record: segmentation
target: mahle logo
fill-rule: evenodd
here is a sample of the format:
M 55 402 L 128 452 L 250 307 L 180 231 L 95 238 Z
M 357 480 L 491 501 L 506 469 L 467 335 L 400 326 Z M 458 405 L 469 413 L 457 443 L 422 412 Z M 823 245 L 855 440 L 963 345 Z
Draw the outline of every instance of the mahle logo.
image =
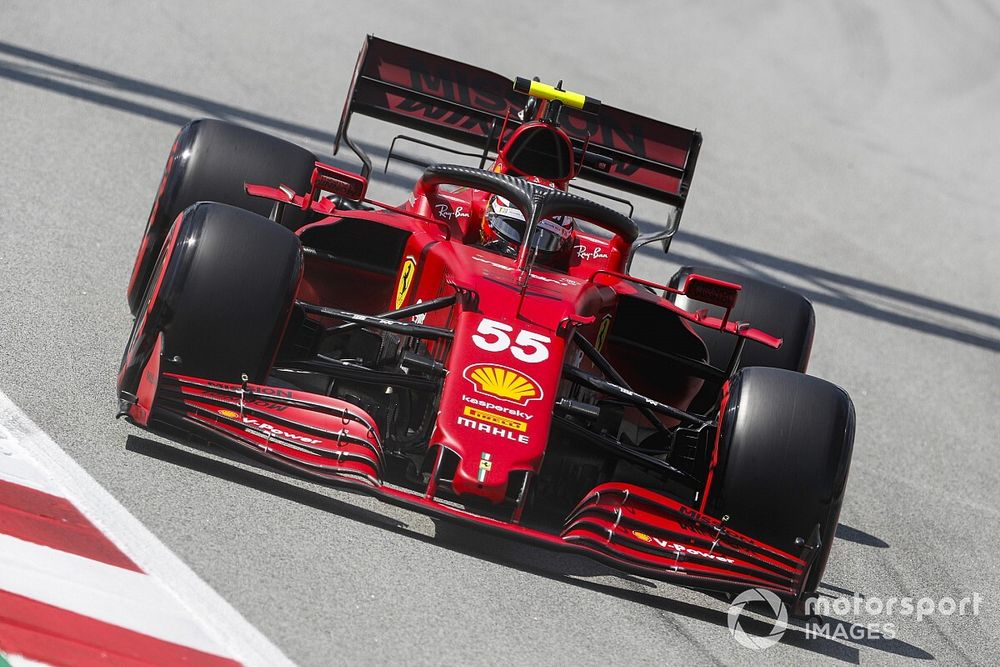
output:
M 788 616 L 786 607 L 777 595 L 770 590 L 758 588 L 753 588 L 745 591 L 736 597 L 731 604 L 727 616 L 728 627 L 733 637 L 740 645 L 753 650 L 763 650 L 779 642 L 788 626 L 787 622 Z M 767 634 L 762 636 L 747 633 L 742 627 L 741 618 L 745 606 L 749 603 L 761 603 L 769 607 L 775 618 L 773 626 Z

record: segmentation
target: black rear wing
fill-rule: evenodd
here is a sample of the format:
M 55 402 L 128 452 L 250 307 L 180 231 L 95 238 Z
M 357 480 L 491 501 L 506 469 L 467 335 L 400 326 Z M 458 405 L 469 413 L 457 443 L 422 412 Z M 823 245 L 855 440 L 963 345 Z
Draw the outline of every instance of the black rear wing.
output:
M 339 126 L 334 154 L 343 140 L 364 161 L 366 172 L 371 170 L 370 158 L 347 136 L 351 115 L 359 113 L 488 151 L 495 149 L 506 118 L 508 133 L 521 124 L 516 115 L 527 104 L 528 96 L 513 89 L 514 81 L 492 72 L 368 35 L 362 47 Z M 674 206 L 677 210 L 675 222 L 679 219 L 694 172 L 701 143 L 701 134 L 603 104 L 597 114 L 565 107 L 560 112 L 561 125 L 573 139 L 576 148 L 582 149 L 589 139 L 588 152 L 608 158 L 604 169 L 584 164 L 578 177 Z

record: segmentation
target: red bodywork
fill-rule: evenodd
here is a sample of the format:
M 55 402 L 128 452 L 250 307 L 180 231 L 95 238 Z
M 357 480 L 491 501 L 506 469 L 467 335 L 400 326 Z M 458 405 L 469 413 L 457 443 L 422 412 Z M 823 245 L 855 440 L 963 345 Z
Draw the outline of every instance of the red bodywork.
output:
M 423 493 L 388 483 L 384 476 L 385 457 L 376 420 L 349 402 L 297 390 L 252 384 L 242 385 L 160 372 L 158 348 L 143 373 L 136 402 L 128 409 L 131 420 L 146 426 L 153 410 L 168 410 L 225 441 L 310 476 L 358 490 L 444 518 L 470 522 L 548 547 L 580 552 L 629 571 L 663 580 L 724 590 L 763 585 L 790 597 L 800 593 L 808 563 L 726 528 L 722 522 L 668 496 L 628 483 L 605 483 L 594 488 L 566 519 L 562 532 L 552 533 L 519 524 L 516 506 L 507 519 L 464 509 L 437 497 L 444 490 L 452 498 L 477 497 L 496 504 L 511 496 L 510 482 L 540 473 L 550 434 L 551 417 L 562 388 L 564 363 L 586 366 L 571 340 L 576 329 L 594 343 L 605 317 L 613 317 L 623 295 L 653 303 L 684 321 L 721 329 L 776 347 L 780 341 L 752 328 L 686 311 L 644 288 L 651 283 L 621 274 L 627 246 L 621 238 L 578 233 L 573 261 L 562 272 L 535 265 L 528 273 L 518 269 L 518 261 L 475 246 L 487 192 L 473 190 L 441 191 L 420 184 L 402 212 L 334 211 L 328 199 L 317 199 L 306 204 L 330 216 L 301 230 L 300 234 L 355 219 L 404 228 L 410 233 L 395 280 L 382 276 L 349 305 L 372 315 L 451 294 L 469 295 L 450 308 L 426 314 L 424 324 L 452 328 L 455 337 L 429 350 L 446 368 L 428 450 L 453 452 L 458 462 L 449 481 L 432 476 Z M 334 297 L 359 277 L 359 273 L 330 271 L 330 258 L 308 257 L 298 296 L 311 303 L 345 306 L 343 298 Z M 684 408 L 700 384 L 695 383 L 667 398 Z M 279 199 L 279 193 L 263 187 L 250 190 Z M 300 206 L 307 196 L 285 197 Z
M 740 286 L 694 275 L 680 291 L 625 274 L 635 230 L 583 215 L 579 218 L 605 230 L 577 231 L 570 256 L 554 267 L 535 261 L 526 243 L 514 258 L 480 246 L 482 223 L 492 192 L 424 176 L 401 208 L 378 204 L 377 210 L 347 210 L 320 191 L 363 200 L 366 178 L 317 163 L 312 192 L 296 193 L 275 184 L 247 184 L 248 193 L 314 212 L 316 221 L 296 231 L 307 250 L 325 235 L 354 226 L 368 233 L 381 230 L 405 239 L 386 265 L 367 265 L 326 246 L 306 255 L 296 299 L 311 306 L 316 326 L 329 327 L 372 315 L 417 324 L 445 333 L 427 338 L 421 354 L 438 369 L 439 387 L 428 412 L 433 420 L 416 459 L 419 469 L 404 478 L 390 471 L 394 455 L 386 421 L 349 400 L 278 384 L 230 383 L 161 369 L 161 337 L 124 412 L 134 423 L 150 427 L 154 421 L 178 423 L 305 475 L 436 516 L 507 534 L 546 547 L 584 554 L 635 574 L 676 583 L 722 590 L 766 587 L 792 599 L 802 594 L 810 564 L 805 556 L 785 553 L 726 527 L 726 520 L 705 513 L 719 439 L 707 454 L 706 474 L 685 501 L 669 490 L 626 479 L 603 479 L 588 489 L 557 526 L 524 520 L 527 499 L 539 483 L 560 485 L 560 479 L 544 479 L 556 419 L 571 398 L 600 402 L 602 391 L 573 384 L 566 372 L 597 373 L 585 346 L 599 350 L 631 383 L 620 396 L 636 398 L 622 419 L 634 421 L 644 408 L 667 405 L 679 413 L 660 413 L 658 429 L 674 427 L 702 386 L 701 378 L 650 362 L 646 353 L 615 338 L 623 304 L 651 316 L 649 327 L 670 324 L 675 342 L 704 351 L 695 329 L 705 326 L 776 348 L 781 340 L 728 318 Z M 574 176 L 588 177 L 681 207 L 701 139 L 692 133 L 610 108 L 600 124 L 583 133 L 589 118 L 575 113 L 565 117 L 567 130 L 553 129 L 574 171 L 565 178 L 533 179 L 561 191 Z M 451 100 L 439 93 L 440 114 L 419 88 L 432 80 L 403 67 L 396 45 L 371 38 L 359 62 L 341 133 L 352 109 L 451 130 L 457 139 L 495 137 L 499 144 L 492 171 L 518 173 L 507 158 L 511 143 L 538 124 L 515 122 L 511 113 L 524 102 L 515 92 L 495 100 L 492 83 L 480 70 Z M 687 291 L 694 298 L 728 309 L 722 319 L 684 310 L 660 294 Z M 572 151 L 589 142 L 615 161 L 606 172 L 585 167 Z M 416 316 L 394 317 L 393 311 L 450 297 L 448 305 Z M 425 54 L 424 66 L 446 71 L 450 62 Z M 720 425 L 708 417 L 701 427 L 717 434 Z M 627 126 L 640 137 L 638 144 L 620 131 Z

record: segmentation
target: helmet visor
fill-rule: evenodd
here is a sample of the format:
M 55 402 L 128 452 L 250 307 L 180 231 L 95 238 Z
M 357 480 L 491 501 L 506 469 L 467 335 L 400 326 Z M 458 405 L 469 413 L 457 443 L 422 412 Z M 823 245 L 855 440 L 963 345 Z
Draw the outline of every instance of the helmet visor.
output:
M 521 213 L 518 209 L 509 206 L 508 202 L 497 196 L 491 204 L 487 217 L 490 225 L 497 234 L 511 244 L 519 246 L 522 244 L 526 228 L 526 224 Z M 568 242 L 571 234 L 571 223 L 561 217 L 553 220 L 548 219 L 539 221 L 533 236 L 531 247 L 541 252 L 553 253 L 562 250 Z

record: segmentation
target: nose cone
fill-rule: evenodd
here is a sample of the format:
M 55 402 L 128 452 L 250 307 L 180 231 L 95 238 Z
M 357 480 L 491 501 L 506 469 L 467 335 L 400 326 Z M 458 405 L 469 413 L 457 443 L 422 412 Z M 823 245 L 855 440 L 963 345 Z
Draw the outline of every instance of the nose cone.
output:
M 512 472 L 538 471 L 545 450 L 556 392 L 561 376 L 564 342 L 555 332 L 517 319 L 503 320 L 484 317 L 481 313 L 463 311 L 458 317 L 436 428 L 432 440 L 457 454 L 460 460 L 454 477 L 453 488 L 456 493 L 480 496 L 495 502 L 503 501 Z

